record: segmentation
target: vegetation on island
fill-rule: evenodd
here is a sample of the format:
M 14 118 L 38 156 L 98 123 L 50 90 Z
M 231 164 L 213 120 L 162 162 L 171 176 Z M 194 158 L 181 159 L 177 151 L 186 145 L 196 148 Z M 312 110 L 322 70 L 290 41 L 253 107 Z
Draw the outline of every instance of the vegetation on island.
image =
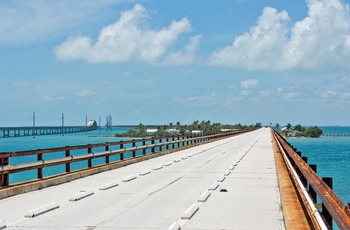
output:
M 239 123 L 234 125 L 215 123 L 210 122 L 212 121 L 204 121 L 204 120 L 200 122 L 197 120 L 191 124 L 187 125 L 181 125 L 180 122 L 173 123 L 169 123 L 169 125 L 164 124 L 164 125 L 157 126 L 156 130 L 152 130 L 152 132 L 147 132 L 146 126 L 141 123 L 138 125 L 138 129 L 130 129 L 123 133 L 119 134 L 115 134 L 115 137 L 139 137 L 141 138 L 151 136 L 157 136 L 159 137 L 166 136 L 183 135 L 188 133 L 197 132 L 203 133 L 218 132 L 224 130 L 234 130 L 255 127 L 261 127 L 261 123 L 258 122 L 254 125 L 246 126 Z
M 302 126 L 299 124 L 295 125 L 294 127 L 289 123 L 283 128 L 282 129 L 278 123 L 275 126 L 276 130 L 282 135 L 288 137 L 305 137 L 316 138 L 320 137 L 323 133 L 323 131 L 317 126 L 311 126 L 307 128 Z

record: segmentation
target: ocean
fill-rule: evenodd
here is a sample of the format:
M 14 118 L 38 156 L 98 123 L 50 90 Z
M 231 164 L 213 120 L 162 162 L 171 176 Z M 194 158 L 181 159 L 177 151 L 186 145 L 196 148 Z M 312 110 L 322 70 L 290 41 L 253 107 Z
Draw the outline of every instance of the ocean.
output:
M 302 156 L 308 157 L 308 164 L 317 164 L 317 174 L 321 177 L 333 177 L 333 190 L 346 205 L 350 200 L 350 127 L 336 126 L 322 127 L 318 127 L 323 131 L 323 135 L 319 138 L 287 138 L 287 141 L 295 147 L 298 151 L 302 152 Z
M 33 136 L 11 137 L 0 138 L 0 152 L 15 152 L 27 150 L 33 150 L 68 146 L 72 146 L 103 143 L 108 142 L 117 142 L 121 140 L 131 139 L 133 138 L 117 138 L 113 136 L 118 133 L 123 133 L 129 129 L 128 127 L 116 128 L 115 127 L 111 130 L 101 129 L 88 132 L 74 133 L 67 133 L 63 135 L 59 134 L 55 135 L 38 135 L 34 137 Z M 36 170 L 32 170 L 30 171 L 20 172 L 11 174 L 9 178 L 9 183 L 11 184 L 35 179 L 37 175 Z M 63 173 L 65 169 L 63 164 L 58 166 L 54 166 L 48 167 L 43 170 L 44 177 L 56 174 Z M 12 164 L 16 164 L 32 162 L 36 160 L 36 155 L 32 155 L 30 156 L 10 158 L 9 163 Z M 61 158 L 65 156 L 63 152 L 60 152 L 52 154 L 44 154 L 43 159 Z M 76 162 L 71 164 L 71 170 L 75 170 L 86 167 L 86 162 Z M 74 151 L 74 155 L 86 154 L 86 149 Z M 119 159 L 119 156 L 112 156 L 111 161 Z M 124 157 L 128 157 L 127 153 Z M 105 151 L 101 149 L 100 151 Z M 101 164 L 103 160 L 101 159 Z
M 320 177 L 333 177 L 333 189 L 344 203 L 350 202 L 350 127 L 338 127 L 320 127 L 325 135 L 318 138 L 287 138 L 287 141 L 294 146 L 297 150 L 302 152 L 302 156 L 308 157 L 308 164 L 317 164 L 317 172 Z M 45 135 L 33 137 L 20 137 L 0 138 L 0 152 L 7 152 L 48 148 L 68 146 L 91 144 L 109 142 L 123 140 L 120 138 L 115 138 L 113 134 L 125 132 L 129 128 L 126 127 L 122 128 L 114 128 L 108 131 L 105 129 L 97 130 L 85 133 L 77 133 L 61 135 Z M 27 174 L 20 174 L 10 177 L 10 183 L 15 183 L 32 178 Z M 34 170 L 33 175 L 36 174 Z

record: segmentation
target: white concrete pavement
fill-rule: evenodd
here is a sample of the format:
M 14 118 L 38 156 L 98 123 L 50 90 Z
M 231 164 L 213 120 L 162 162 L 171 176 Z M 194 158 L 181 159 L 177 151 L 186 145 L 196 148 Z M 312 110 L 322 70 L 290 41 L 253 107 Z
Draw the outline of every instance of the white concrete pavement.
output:
M 84 178 L 60 185 L 0 200 L 0 224 L 3 219 L 7 229 L 167 229 L 174 223 L 174 229 L 227 229 L 284 229 L 278 185 L 270 132 L 269 128 L 263 128 L 256 131 L 198 146 L 113 170 Z M 60 207 L 33 218 L 25 217 L 29 212 L 54 202 Z M 198 198 L 226 171 L 227 175 L 215 190 L 209 190 L 210 195 L 205 202 L 197 202 Z M 184 219 L 184 214 L 192 205 L 200 207 L 190 219 Z M 82 191 L 88 191 L 90 195 L 78 201 L 69 201 Z M 119 184 L 104 191 L 99 188 L 112 183 Z M 243 155 L 242 159 L 232 170 L 228 169 Z M 136 178 L 127 182 L 122 180 Z M 225 188 L 228 192 L 219 192 Z M 141 172 L 148 173 L 140 176 Z

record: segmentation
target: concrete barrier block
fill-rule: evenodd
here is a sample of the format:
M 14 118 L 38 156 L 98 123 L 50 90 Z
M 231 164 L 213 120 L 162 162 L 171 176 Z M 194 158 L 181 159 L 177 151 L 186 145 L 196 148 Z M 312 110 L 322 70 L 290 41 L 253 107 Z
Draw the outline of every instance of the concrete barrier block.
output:
M 176 222 L 175 222 L 166 230 L 180 230 L 181 228 L 181 226 Z
M 181 219 L 191 219 L 191 218 L 199 209 L 199 207 L 196 203 L 194 204 L 189 208 L 185 211 L 181 217 Z
M 225 179 L 225 177 L 223 173 L 218 179 L 217 181 L 219 182 L 223 182 Z
M 220 185 L 216 182 L 217 181 L 213 182 L 211 186 L 210 185 L 209 190 L 216 190 L 216 188 Z
M 118 183 L 116 182 L 112 182 L 101 186 L 99 189 L 100 190 L 105 190 L 118 186 Z
M 59 204 L 57 202 L 53 202 L 51 203 L 38 208 L 31 210 L 26 214 L 25 215 L 26 218 L 32 218 L 38 216 L 42 214 L 53 210 L 59 208 Z
M 0 220 L 0 229 L 5 229 L 7 227 L 5 222 L 3 221 L 5 220 Z
M 207 190 L 201 194 L 197 201 L 200 202 L 205 202 L 211 194 L 209 191 L 210 190 Z
M 158 165 L 160 166 L 156 166 L 156 167 L 152 169 L 155 170 L 159 170 L 163 168 L 163 166 L 162 165 Z
M 86 190 L 82 191 L 79 193 L 73 196 L 68 200 L 71 201 L 77 201 L 92 195 L 94 194 L 94 192 L 90 190 L 88 190 L 84 191 Z
M 138 175 L 143 176 L 151 173 L 151 171 L 150 170 L 145 170 L 143 171 Z
M 121 180 L 124 182 L 128 182 L 137 178 L 136 176 L 132 175 L 128 176 L 123 178 L 125 179 Z

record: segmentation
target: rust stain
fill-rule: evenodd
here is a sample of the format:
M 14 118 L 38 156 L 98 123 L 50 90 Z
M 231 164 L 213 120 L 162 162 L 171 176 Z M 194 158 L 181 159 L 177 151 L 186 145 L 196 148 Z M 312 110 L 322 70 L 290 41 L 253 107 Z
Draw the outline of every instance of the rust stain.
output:
M 281 196 L 285 226 L 287 230 L 302 230 L 315 229 L 309 219 L 305 209 L 303 206 L 301 198 L 298 195 L 296 188 L 295 188 L 288 172 L 287 168 L 281 155 L 281 153 L 275 140 L 272 135 L 274 153 L 279 185 Z

